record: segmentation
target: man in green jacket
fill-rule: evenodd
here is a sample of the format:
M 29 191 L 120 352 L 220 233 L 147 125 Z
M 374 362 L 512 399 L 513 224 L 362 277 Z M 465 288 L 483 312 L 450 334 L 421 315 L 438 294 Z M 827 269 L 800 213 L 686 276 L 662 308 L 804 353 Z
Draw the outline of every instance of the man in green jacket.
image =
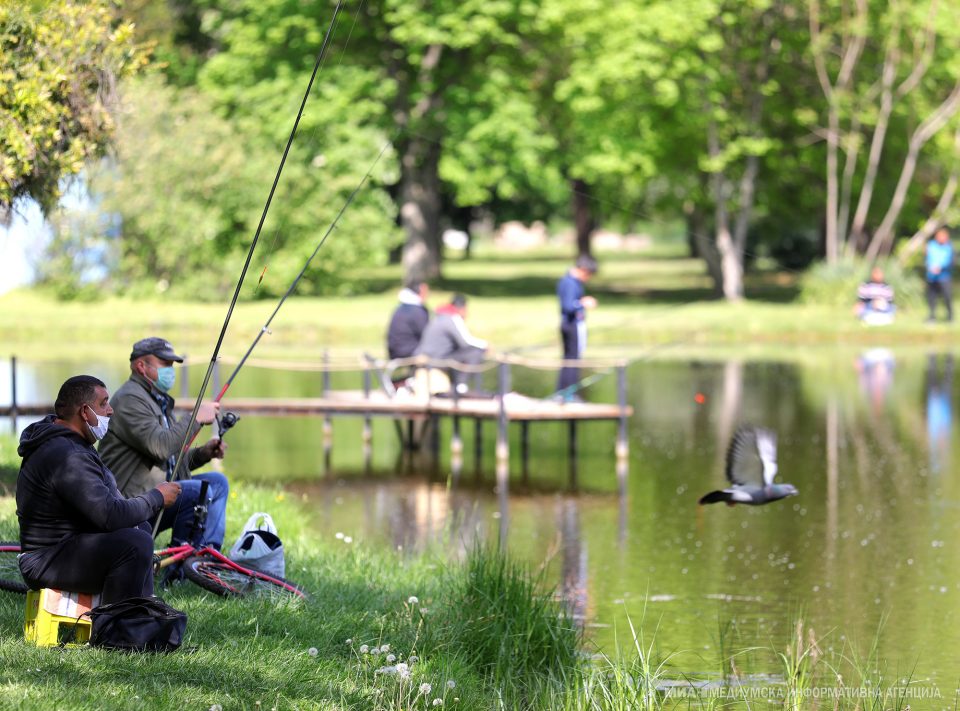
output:
M 171 528 L 173 543 L 185 542 L 189 537 L 193 521 L 193 508 L 199 500 L 201 481 L 209 482 L 207 520 L 200 543 L 221 547 L 225 533 L 225 513 L 229 490 L 227 478 L 221 472 L 205 472 L 192 477 L 190 472 L 206 464 L 212 459 L 223 459 L 226 446 L 219 438 L 211 439 L 201 446 L 190 449 L 183 457 L 177 472 L 173 471 L 179 448 L 185 439 L 188 417 L 178 421 L 174 414 L 174 400 L 168 393 L 175 381 L 174 362 L 182 363 L 183 359 L 164 338 L 152 337 L 135 342 L 130 357 L 131 376 L 114 394 L 110 401 L 113 411 L 109 428 L 99 447 L 100 456 L 116 477 L 118 488 L 128 499 L 156 487 L 162 481 L 178 481 L 183 489 L 175 504 L 163 512 L 159 531 Z M 207 401 L 201 404 L 196 420 L 186 439 L 194 437 L 204 425 L 212 423 L 221 409 L 218 402 Z

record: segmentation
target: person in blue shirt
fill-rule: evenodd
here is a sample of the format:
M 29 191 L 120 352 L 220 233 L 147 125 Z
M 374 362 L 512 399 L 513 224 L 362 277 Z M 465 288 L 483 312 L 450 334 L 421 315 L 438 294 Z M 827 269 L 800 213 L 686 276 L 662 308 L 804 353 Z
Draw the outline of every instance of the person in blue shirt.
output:
M 585 310 L 596 308 L 597 302 L 594 297 L 585 295 L 585 285 L 597 271 L 597 263 L 591 256 L 581 255 L 576 261 L 575 266 L 566 273 L 557 283 L 557 294 L 559 299 L 561 320 L 560 329 L 564 360 L 576 360 L 582 357 L 586 344 L 586 329 Z M 579 400 L 579 396 L 572 390 L 580 378 L 577 367 L 565 366 L 560 369 L 556 393 L 565 401 Z
M 941 227 L 936 232 L 933 240 L 929 241 L 926 248 L 925 262 L 926 268 L 926 293 L 929 312 L 927 323 L 935 322 L 935 308 L 939 297 L 945 302 L 948 323 L 953 320 L 951 287 L 952 269 L 954 255 L 949 233 L 947 227 Z

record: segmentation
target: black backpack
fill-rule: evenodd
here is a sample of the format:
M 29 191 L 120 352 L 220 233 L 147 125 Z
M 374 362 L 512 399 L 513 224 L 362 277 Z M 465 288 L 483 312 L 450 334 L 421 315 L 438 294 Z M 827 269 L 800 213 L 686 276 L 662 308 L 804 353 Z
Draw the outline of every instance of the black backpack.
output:
M 92 620 L 90 642 L 92 646 L 119 650 L 147 652 L 167 652 L 176 650 L 182 643 L 187 621 L 187 615 L 156 598 L 135 597 L 117 602 L 99 606 L 84 614 Z

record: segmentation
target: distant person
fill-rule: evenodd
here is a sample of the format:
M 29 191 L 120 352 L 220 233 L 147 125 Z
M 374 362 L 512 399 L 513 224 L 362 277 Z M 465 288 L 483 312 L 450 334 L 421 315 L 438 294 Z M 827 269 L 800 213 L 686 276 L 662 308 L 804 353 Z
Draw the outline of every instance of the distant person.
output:
M 191 471 L 225 455 L 226 445 L 220 438 L 213 438 L 185 453 L 176 472 L 172 471 L 183 442 L 198 433 L 202 426 L 213 422 L 220 411 L 220 403 L 208 401 L 201 403 L 195 423 L 187 434 L 187 417 L 178 421 L 174 414 L 175 399 L 168 394 L 175 381 L 174 363 L 183 363 L 183 358 L 175 353 L 172 345 L 163 338 L 149 337 L 134 343 L 130 357 L 131 376 L 116 392 L 110 402 L 114 412 L 109 429 L 100 446 L 100 455 L 115 474 L 120 491 L 127 497 L 135 497 L 165 481 L 178 481 L 183 490 L 175 505 L 166 511 L 160 521 L 160 531 L 171 529 L 173 543 L 188 542 L 193 522 L 193 507 L 198 504 L 202 480 L 208 481 L 208 514 L 200 544 L 221 548 L 225 533 L 226 509 L 229 490 L 227 478 L 220 472 L 205 472 L 191 477 Z
M 60 388 L 52 414 L 24 429 L 17 452 L 23 457 L 15 489 L 22 552 L 17 561 L 25 581 L 33 590 L 46 587 L 80 593 L 100 594 L 102 604 L 153 595 L 153 538 L 146 522 L 174 503 L 182 489 L 178 483 L 160 482 L 133 498 L 124 498 L 119 491 L 114 476 L 101 459 L 93 445 L 106 433 L 112 413 L 106 384 L 93 376 L 79 375 L 67 379 Z
M 449 303 L 438 308 L 435 316 L 427 325 L 415 354 L 425 356 L 433 360 L 451 360 L 468 365 L 478 365 L 484 361 L 488 348 L 487 342 L 472 336 L 467 328 L 465 321 L 467 310 L 466 306 L 467 300 L 463 294 L 455 294 Z M 450 368 L 455 387 L 461 392 L 466 390 L 466 373 Z
M 894 303 L 894 288 L 885 282 L 883 270 L 876 266 L 871 270 L 870 279 L 859 286 L 857 293 L 858 302 L 855 306 L 855 313 L 866 325 L 886 325 L 893 322 L 896 309 Z
M 590 256 L 582 255 L 577 258 L 574 266 L 557 282 L 557 293 L 560 309 L 560 329 L 563 360 L 576 360 L 582 358 L 586 345 L 586 311 L 597 306 L 595 297 L 585 295 L 585 284 L 593 277 L 597 270 L 597 262 Z M 579 379 L 579 369 L 571 366 L 563 366 L 560 371 L 557 387 L 558 396 L 567 401 L 580 400 L 579 396 L 572 391 Z
M 391 360 L 411 357 L 416 351 L 429 320 L 429 312 L 426 305 L 430 287 L 424 282 L 410 280 L 398 294 L 399 305 L 393 312 L 387 332 L 387 346 L 388 356 Z
M 937 299 L 942 299 L 946 307 L 947 314 L 946 321 L 951 322 L 953 318 L 952 311 L 952 270 L 954 254 L 947 227 L 941 227 L 936 232 L 933 239 L 927 242 L 925 255 L 926 277 L 926 293 L 929 312 L 927 323 L 935 322 L 935 312 Z

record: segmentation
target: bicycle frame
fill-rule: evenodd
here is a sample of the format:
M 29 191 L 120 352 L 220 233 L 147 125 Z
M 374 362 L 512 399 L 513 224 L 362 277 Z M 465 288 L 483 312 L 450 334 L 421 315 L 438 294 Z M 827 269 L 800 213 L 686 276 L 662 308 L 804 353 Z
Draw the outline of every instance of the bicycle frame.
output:
M 205 546 L 199 549 L 189 544 L 173 546 L 154 552 L 154 557 L 159 559 L 155 564 L 155 572 L 194 556 L 206 556 L 245 576 L 270 582 L 300 597 L 304 597 L 303 593 L 297 586 L 263 572 L 242 566 L 224 555 L 218 550 L 210 546 Z

